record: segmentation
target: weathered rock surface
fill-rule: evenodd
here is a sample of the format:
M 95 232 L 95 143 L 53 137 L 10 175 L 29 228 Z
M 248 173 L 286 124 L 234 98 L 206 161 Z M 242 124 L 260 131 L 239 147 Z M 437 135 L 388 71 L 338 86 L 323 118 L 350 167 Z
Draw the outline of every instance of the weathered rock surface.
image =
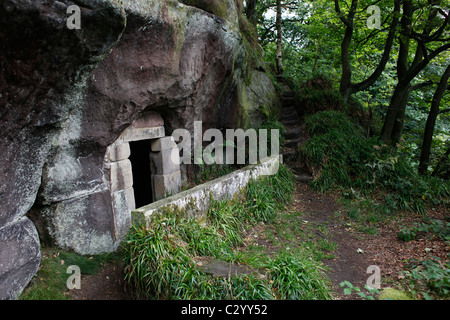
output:
M 126 204 L 131 201 L 130 188 L 111 193 L 111 183 L 106 178 L 112 167 L 105 167 L 105 153 L 127 128 L 139 129 L 147 123 L 164 124 L 167 136 L 176 128 L 193 129 L 193 121 L 203 120 L 203 128 L 232 128 L 246 123 L 252 112 L 258 112 L 271 98 L 258 99 L 268 84 L 263 73 L 254 74 L 259 80 L 253 82 L 247 98 L 245 77 L 247 70 L 246 53 L 239 30 L 237 11 L 234 0 L 196 2 L 193 6 L 172 0 L 87 0 L 67 1 L 9 0 L 0 2 L 0 171 L 2 181 L 0 189 L 0 298 L 13 298 L 21 292 L 36 271 L 40 260 L 38 233 L 26 215 L 36 223 L 41 241 L 48 238 L 57 245 L 84 254 L 94 254 L 115 250 L 128 229 L 131 215 Z M 68 30 L 66 9 L 71 3 L 81 7 L 81 30 Z M 118 154 L 107 157 L 123 157 L 129 150 L 118 150 Z M 249 107 L 245 117 L 241 109 L 245 105 Z M 154 116 L 140 117 L 143 113 Z
M 56 134 L 72 112 L 81 106 L 79 96 L 90 73 L 119 37 L 124 27 L 125 15 L 123 9 L 115 2 L 82 0 L 76 3 L 81 7 L 83 16 L 83 26 L 81 30 L 69 30 L 66 25 L 68 1 L 0 1 L 0 172 L 2 181 L 0 188 L 0 298 L 13 298 L 20 293 L 38 268 L 40 260 L 40 247 L 36 229 L 30 221 L 24 217 L 35 201 L 41 181 L 42 168 L 48 156 Z
M 36 273 L 40 263 L 41 257 L 39 241 L 35 226 L 27 217 L 19 219 L 0 228 L 0 293 L 0 297 L 10 299 L 17 298 L 23 290 L 25 284 L 29 282 L 34 274 Z

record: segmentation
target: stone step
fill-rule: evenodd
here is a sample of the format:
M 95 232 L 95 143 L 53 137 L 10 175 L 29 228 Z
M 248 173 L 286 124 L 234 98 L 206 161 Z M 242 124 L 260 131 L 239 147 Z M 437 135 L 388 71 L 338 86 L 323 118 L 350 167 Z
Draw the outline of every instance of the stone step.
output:
M 298 115 L 296 111 L 292 109 L 289 112 L 289 110 L 284 113 L 282 111 L 280 118 L 282 120 L 286 120 L 297 119 L 298 117 Z
M 308 182 L 312 181 L 312 177 L 310 175 L 306 174 L 295 174 L 295 180 L 302 183 L 310 183 Z
M 296 97 L 294 96 L 283 96 L 281 99 L 282 102 L 285 103 L 294 103 L 296 99 Z
M 288 107 L 286 107 L 281 110 L 281 115 L 283 116 L 291 114 L 297 114 L 296 109 L 292 106 Z
M 215 277 L 220 277 L 227 278 L 242 275 L 250 275 L 252 274 L 259 275 L 258 271 L 251 268 L 245 265 L 241 265 L 219 260 L 212 258 L 203 257 L 198 259 L 197 266 L 208 274 L 209 274 Z
M 296 113 L 294 111 L 293 113 L 285 114 L 287 115 L 282 115 L 281 118 L 282 122 L 284 120 L 288 120 L 297 119 L 298 117 Z
M 296 151 L 294 150 L 287 150 L 282 152 L 283 160 L 286 160 L 291 158 L 295 156 L 296 155 Z
M 295 97 L 295 91 L 287 91 L 283 93 L 283 98 L 290 98 Z
M 285 126 L 295 125 L 298 124 L 298 119 L 294 118 L 296 119 L 281 119 L 282 124 Z
M 295 127 L 290 129 L 285 132 L 285 138 L 288 139 L 295 139 L 300 137 L 302 133 L 302 128 L 300 127 Z
M 283 146 L 288 148 L 297 146 L 300 143 L 301 139 L 302 138 L 296 138 L 298 139 L 294 139 L 286 140 L 284 141 Z
M 305 183 L 309 183 L 311 180 L 312 182 L 312 177 L 310 173 L 306 172 L 303 168 L 291 168 L 291 171 L 294 175 L 296 181 L 298 182 Z

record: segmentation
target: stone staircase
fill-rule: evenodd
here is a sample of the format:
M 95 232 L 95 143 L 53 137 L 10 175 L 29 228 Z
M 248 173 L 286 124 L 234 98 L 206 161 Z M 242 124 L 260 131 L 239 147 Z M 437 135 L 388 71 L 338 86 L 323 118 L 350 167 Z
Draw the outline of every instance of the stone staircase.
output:
M 288 90 L 284 92 L 281 100 L 282 106 L 279 120 L 283 125 L 285 129 L 285 140 L 283 144 L 281 153 L 282 153 L 285 164 L 292 170 L 298 182 L 307 183 L 311 181 L 312 179 L 311 175 L 304 169 L 299 166 L 296 162 L 296 148 L 302 143 L 306 142 L 307 138 L 306 129 L 302 119 L 298 114 L 294 104 L 295 98 L 295 92 Z

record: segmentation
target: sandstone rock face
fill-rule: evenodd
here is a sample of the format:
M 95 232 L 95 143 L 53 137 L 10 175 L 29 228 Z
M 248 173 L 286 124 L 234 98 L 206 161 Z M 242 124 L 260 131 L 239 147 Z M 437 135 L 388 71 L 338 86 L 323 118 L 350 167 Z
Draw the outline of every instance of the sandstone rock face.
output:
M 50 153 L 51 147 L 58 132 L 73 111 L 78 109 L 81 104 L 80 94 L 89 75 L 112 45 L 118 40 L 125 24 L 125 14 L 123 8 L 114 2 L 82 0 L 76 3 L 81 7 L 84 17 L 82 30 L 69 30 L 66 25 L 68 1 L 0 1 L 0 166 L 0 174 L 2 181 L 0 185 L 0 298 L 10 299 L 18 296 L 39 267 L 40 259 L 40 246 L 36 229 L 32 223 L 25 216 L 35 201 L 41 181 L 43 166 Z
M 241 99 L 241 106 L 243 114 L 243 121 L 252 127 L 257 127 L 263 123 L 267 118 L 276 115 L 280 107 L 280 103 L 274 86 L 270 78 L 264 72 L 256 70 L 251 70 L 251 83 L 245 88 L 245 97 Z
M 0 290 L 1 298 L 6 298 L 10 299 L 18 297 L 22 291 L 25 284 L 29 282 L 34 274 L 36 273 L 39 266 L 41 257 L 39 239 L 35 227 L 31 221 L 26 218 L 21 218 L 0 228 Z
M 58 246 L 86 255 L 114 251 L 129 228 L 134 199 L 129 177 L 129 147 L 121 139 L 128 134 L 149 134 L 149 128 L 162 128 L 155 137 L 169 136 L 176 127 L 193 131 L 193 121 L 203 121 L 203 128 L 233 128 L 243 123 L 242 105 L 250 104 L 248 110 L 254 110 L 256 98 L 246 101 L 241 93 L 247 90 L 243 75 L 247 70 L 245 48 L 239 31 L 237 10 L 232 0 L 222 2 L 206 1 L 211 12 L 205 11 L 201 3 L 196 7 L 172 0 L 78 0 L 74 3 L 81 8 L 81 30 L 71 30 L 66 27 L 67 8 L 73 1 L 8 0 L 0 2 L 0 173 L 2 180 L 0 187 L 0 298 L 11 299 L 19 295 L 36 271 L 40 261 L 40 248 L 37 229 L 41 241 L 49 240 Z M 251 93 L 264 91 L 265 81 L 253 82 Z M 180 170 L 171 169 L 170 183 L 179 180 Z M 167 177 L 160 176 L 158 183 L 162 183 Z

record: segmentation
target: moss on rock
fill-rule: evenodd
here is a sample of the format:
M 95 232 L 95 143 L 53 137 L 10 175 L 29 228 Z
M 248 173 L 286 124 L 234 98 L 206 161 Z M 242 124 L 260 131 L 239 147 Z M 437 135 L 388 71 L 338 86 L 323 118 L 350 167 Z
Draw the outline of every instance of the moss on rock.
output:
M 227 19 L 228 13 L 228 1 L 214 0 L 183 0 L 179 1 L 186 5 L 192 6 L 203 10 L 212 14 L 214 14 L 225 19 Z
M 400 290 L 392 288 L 386 288 L 380 293 L 379 300 L 414 300 L 407 292 Z

